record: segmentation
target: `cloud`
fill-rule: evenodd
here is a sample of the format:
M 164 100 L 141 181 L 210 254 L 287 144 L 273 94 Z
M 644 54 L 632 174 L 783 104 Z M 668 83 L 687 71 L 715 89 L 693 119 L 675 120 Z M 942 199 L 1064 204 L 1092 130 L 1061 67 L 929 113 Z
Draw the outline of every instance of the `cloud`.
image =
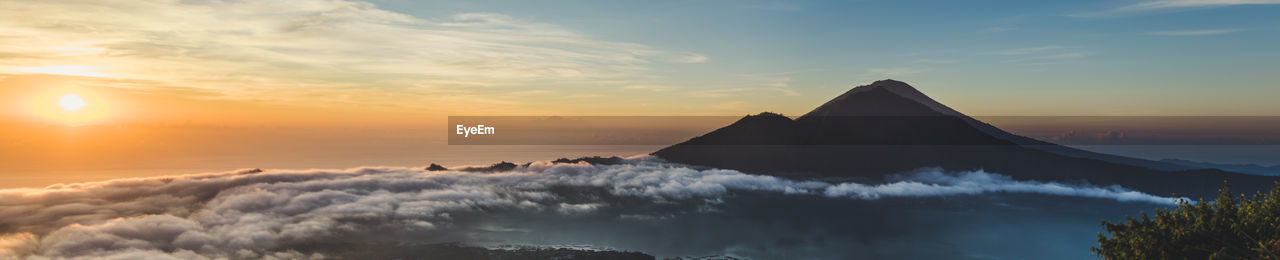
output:
M 753 87 L 725 88 L 705 90 L 692 92 L 692 96 L 699 97 L 711 98 L 730 97 L 739 95 L 744 93 L 755 92 L 764 92 L 775 93 L 787 96 L 799 96 L 800 94 L 788 86 L 782 87 Z
M 1183 30 L 1165 31 L 1149 32 L 1146 34 L 1152 35 L 1175 36 L 1192 36 L 1215 35 L 1227 34 L 1245 31 L 1248 29 L 1205 29 L 1203 30 Z
M 1091 52 L 1066 52 L 1064 53 L 1060 53 L 1040 56 L 1028 58 L 1034 60 L 1053 60 L 1072 59 L 1077 59 L 1093 55 Z
M 1269 5 L 1280 4 L 1280 0 L 1154 0 L 1141 2 L 1134 4 L 1122 6 L 1106 10 L 1073 14 L 1067 15 L 1070 16 L 1084 18 L 1102 18 L 1138 14 L 1157 12 L 1166 12 L 1206 8 L 1245 5 Z
M 675 90 L 680 88 L 675 86 L 657 85 L 630 85 L 622 87 L 622 89 L 629 90 L 640 90 L 660 92 L 670 91 Z
M 600 203 L 572 204 L 564 203 L 560 203 L 557 209 L 558 212 L 569 215 L 576 214 L 582 214 L 589 213 L 595 211 L 600 208 L 605 206 L 608 204 Z
M 686 54 L 679 57 L 675 59 L 676 62 L 685 63 L 705 63 L 709 61 L 709 58 L 703 55 L 694 53 L 689 53 L 691 54 Z
M 998 50 L 980 53 L 987 55 L 1010 56 L 1005 62 L 1032 64 L 1048 64 L 1056 61 L 1060 61 L 1078 59 L 1091 56 L 1093 52 L 1074 50 L 1078 47 L 1073 47 L 1053 45 L 1045 46 L 1022 48 Z
M 1059 46 L 1041 46 L 1039 47 L 1019 48 L 1015 49 L 1011 49 L 999 50 L 986 52 L 983 54 L 998 55 L 1025 55 L 1041 53 L 1049 51 L 1053 51 L 1067 49 L 1071 47 Z
M 1280 0 L 1158 0 L 1156 1 L 1148 1 L 1122 7 L 1115 9 L 1121 11 L 1135 11 L 1180 8 L 1195 8 L 1212 7 L 1242 5 L 1261 5 L 1280 4 Z
M 888 68 L 871 68 L 867 69 L 867 73 L 869 76 L 882 77 L 895 77 L 908 75 L 912 75 L 922 73 L 930 71 L 929 69 L 925 68 L 899 67 L 892 67 Z
M 997 26 L 995 27 L 991 27 L 985 28 L 980 32 L 985 33 L 993 33 L 1004 32 L 1011 31 L 1019 29 L 1015 27 L 1007 27 Z
M 836 197 L 853 197 L 865 199 L 877 199 L 881 197 L 914 197 L 964 195 L 1001 192 L 1010 193 L 1029 193 L 1066 196 L 1111 199 L 1124 202 L 1141 202 L 1157 204 L 1174 205 L 1186 199 L 1162 197 L 1116 187 L 1105 188 L 1030 181 L 1014 181 L 1010 177 L 981 171 L 965 172 L 955 175 L 949 175 L 935 169 L 929 169 L 901 177 L 901 181 L 878 185 L 869 185 L 857 183 L 844 183 L 825 189 L 825 195 Z
M 50 74 L 112 78 L 91 83 L 124 88 L 187 88 L 224 94 L 228 98 L 250 98 L 273 95 L 282 98 L 368 98 L 388 87 L 400 87 L 402 95 L 425 94 L 443 91 L 467 92 L 482 88 L 527 86 L 531 82 L 542 84 L 587 84 L 643 77 L 653 64 L 661 62 L 705 63 L 708 57 L 694 53 L 673 53 L 636 43 L 601 40 L 562 26 L 494 13 L 465 13 L 439 17 L 421 17 L 385 10 L 368 2 L 335 0 L 235 1 L 6 1 L 0 4 L 0 32 L 0 53 L 16 53 L 22 55 L 0 60 L 0 74 Z M 369 95 L 320 95 L 327 92 L 368 90 Z
M 8 234 L 0 234 L 0 257 L 27 255 L 34 253 L 39 243 L 36 236 L 30 233 L 12 233 Z
M 66 258 L 316 258 L 324 256 L 293 251 L 295 246 L 324 242 L 439 238 L 450 239 L 479 238 L 479 234 L 517 230 L 490 219 L 559 219 L 598 216 L 610 220 L 661 221 L 687 214 L 714 212 L 724 199 L 739 193 L 757 193 L 769 196 L 809 196 L 874 200 L 889 197 L 928 197 L 994 193 L 1029 193 L 1169 204 L 1176 200 L 1113 187 L 1107 188 L 1049 183 L 1014 181 L 1007 177 L 980 171 L 953 174 L 927 169 L 884 184 L 837 183 L 792 180 L 720 169 L 699 169 L 640 156 L 620 165 L 602 166 L 537 162 L 507 172 L 481 173 L 378 167 L 369 167 L 340 170 L 268 170 L 256 173 L 247 171 L 163 177 L 123 179 L 100 182 L 55 185 L 40 189 L 0 189 L 0 255 Z
M 960 62 L 956 60 L 932 59 L 929 59 L 925 58 L 927 59 L 918 59 L 912 62 L 918 63 L 929 64 L 951 64 Z
M 115 75 L 96 71 L 101 69 L 101 67 L 83 66 L 47 66 L 45 67 L 16 67 L 12 69 L 15 72 L 23 73 L 44 74 L 92 77 L 114 77 Z
M 782 72 L 776 73 L 742 74 L 738 76 L 743 82 L 733 84 L 739 87 L 711 89 L 696 91 L 692 92 L 692 96 L 712 98 L 727 97 L 739 95 L 744 93 L 759 92 L 766 92 L 772 94 L 780 94 L 786 96 L 801 96 L 789 83 L 793 80 L 789 75 L 796 72 Z

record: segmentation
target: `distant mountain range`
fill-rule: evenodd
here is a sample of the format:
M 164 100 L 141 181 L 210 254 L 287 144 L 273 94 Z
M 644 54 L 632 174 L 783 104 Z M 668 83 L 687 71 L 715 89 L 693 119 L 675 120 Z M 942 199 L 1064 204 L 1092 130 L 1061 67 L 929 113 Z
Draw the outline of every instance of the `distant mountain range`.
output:
M 1280 165 L 1275 165 L 1267 166 L 1256 164 L 1230 164 L 1201 162 L 1178 159 L 1163 159 L 1162 162 L 1181 165 L 1201 169 L 1218 169 L 1228 171 L 1261 175 L 1265 175 L 1280 176 Z
M 522 246 L 507 248 L 487 248 L 457 243 L 422 244 L 402 243 L 370 243 L 366 244 L 352 243 L 316 243 L 293 247 L 289 249 L 305 252 L 322 253 L 326 256 L 335 257 L 339 259 L 501 259 L 505 260 L 546 259 L 609 259 L 632 260 L 654 260 L 654 256 L 636 252 L 531 246 Z
M 884 181 L 886 176 L 921 168 L 934 167 L 958 171 L 979 169 L 1010 176 L 1015 179 L 1122 186 L 1160 195 L 1211 196 L 1224 181 L 1229 181 L 1238 192 L 1269 188 L 1276 177 L 1249 175 L 1183 164 L 1139 159 L 1085 151 L 1013 134 L 965 115 L 937 102 L 905 83 L 892 80 L 881 80 L 868 85 L 856 87 L 795 119 L 769 112 L 747 116 L 729 125 L 681 143 L 656 151 L 652 155 L 674 162 L 797 178 L 828 178 Z

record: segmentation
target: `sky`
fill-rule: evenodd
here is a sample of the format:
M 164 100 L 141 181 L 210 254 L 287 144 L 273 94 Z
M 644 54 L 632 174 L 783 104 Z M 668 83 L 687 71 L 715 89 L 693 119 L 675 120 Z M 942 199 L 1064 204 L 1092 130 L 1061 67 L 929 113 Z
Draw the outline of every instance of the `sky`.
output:
M 1263 0 L 1045 1 L 681 1 L 656 2 L 558 1 L 292 1 L 7 1 L 1 4 L 0 81 L 7 104 L 40 103 L 64 93 L 87 92 L 89 105 L 112 111 L 99 122 L 235 124 L 374 124 L 437 120 L 448 115 L 736 115 L 765 111 L 797 115 L 851 87 L 887 77 L 907 81 L 942 102 L 972 115 L 1274 115 L 1280 106 L 1270 100 L 1280 93 L 1276 80 L 1280 2 Z M 8 110 L 10 118 L 32 118 L 29 106 Z
M 12 175 L 56 166 L 67 169 L 207 168 L 242 167 L 352 167 L 361 165 L 427 163 L 422 146 L 441 144 L 444 137 L 431 132 L 450 116 L 654 116 L 677 115 L 738 116 L 768 111 L 797 116 L 853 87 L 889 77 L 907 82 L 944 104 L 974 116 L 1124 116 L 1280 116 L 1276 73 L 1280 66 L 1280 0 L 947 1 L 368 1 L 314 0 L 260 1 L 0 1 L 0 124 L 3 170 Z M 86 102 L 83 108 L 66 112 L 57 103 L 72 94 Z M 190 165 L 215 160 L 217 167 Z M 167 160 L 142 160 L 162 155 Z

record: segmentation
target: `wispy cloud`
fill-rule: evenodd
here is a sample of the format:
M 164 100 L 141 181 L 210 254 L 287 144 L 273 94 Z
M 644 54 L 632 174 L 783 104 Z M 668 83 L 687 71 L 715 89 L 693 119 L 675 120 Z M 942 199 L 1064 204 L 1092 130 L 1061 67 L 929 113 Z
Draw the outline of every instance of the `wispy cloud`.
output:
M 981 32 L 986 33 L 993 33 L 1004 32 L 1016 30 L 1019 28 L 1013 27 L 996 26 L 994 27 L 989 27 L 982 30 L 981 31 Z
M 1074 14 L 1068 16 L 1087 18 L 1096 18 L 1120 16 L 1130 14 L 1135 14 L 1162 11 L 1172 11 L 1216 7 L 1244 5 L 1269 5 L 1280 4 L 1280 0 L 1156 0 L 1152 1 L 1147 1 L 1106 10 Z
M 669 91 L 678 89 L 680 88 L 675 86 L 659 85 L 630 85 L 622 87 L 622 89 L 629 90 L 640 90 L 660 92 Z
M 786 96 L 799 96 L 800 93 L 789 87 L 736 87 L 734 88 L 722 88 L 705 90 L 693 92 L 691 96 L 697 97 L 712 98 L 731 97 L 753 92 L 758 93 L 774 93 Z
M 1091 52 L 1085 52 L 1081 51 L 1079 52 L 1070 52 L 1062 53 L 1033 57 L 1033 59 L 1045 59 L 1052 60 L 1073 59 L 1077 59 L 1093 55 Z
M 700 54 L 694 53 L 690 53 L 682 55 L 675 59 L 676 62 L 685 63 L 705 63 L 709 61 L 708 57 Z
M 651 67 L 664 62 L 703 63 L 709 58 L 697 53 L 667 51 L 636 43 L 601 40 L 559 25 L 494 13 L 466 13 L 440 17 L 420 17 L 384 10 L 368 2 L 335 0 L 257 1 L 8 1 L 0 2 L 0 33 L 0 53 L 21 54 L 0 60 L 0 74 L 51 74 L 96 77 L 110 76 L 131 82 L 128 88 L 179 87 L 220 93 L 229 98 L 270 96 L 274 98 L 366 98 L 378 95 L 322 95 L 326 91 L 373 91 L 398 86 L 403 96 L 413 96 L 415 90 L 473 91 L 477 87 L 517 87 L 532 84 L 594 84 L 643 77 Z
M 1020 63 L 1034 63 L 1039 64 L 1058 63 L 1063 61 L 1084 58 L 1092 55 L 1093 53 L 1088 51 L 1080 50 L 1076 47 L 1053 45 L 1045 46 L 1022 48 L 997 50 L 980 53 L 985 55 L 1008 56 L 1003 62 Z
M 691 95 L 695 97 L 714 98 L 737 96 L 746 93 L 762 93 L 780 94 L 786 96 L 800 96 L 800 93 L 795 90 L 789 83 L 793 80 L 789 75 L 796 72 L 783 72 L 779 73 L 770 73 L 746 74 L 738 75 L 742 82 L 731 83 L 738 87 L 710 89 L 692 92 Z
M 884 68 L 871 68 L 867 69 L 867 73 L 869 76 L 892 77 L 911 75 L 918 74 L 930 71 L 930 69 L 926 68 L 904 67 L 888 67 Z
M 1184 30 L 1162 31 L 1151 32 L 1145 33 L 1151 35 L 1178 36 L 1192 36 L 1215 35 L 1227 34 L 1239 32 L 1249 30 L 1247 29 L 1240 29 L 1214 29 L 1192 30 Z
M 113 77 L 116 75 L 99 71 L 105 68 L 101 67 L 89 66 L 76 66 L 56 66 L 34 67 L 14 67 L 12 70 L 19 73 L 46 74 L 72 76 L 95 77 Z
M 1241 5 L 1255 5 L 1280 4 L 1280 0 L 1159 0 L 1155 1 L 1149 1 L 1121 7 L 1116 10 L 1138 11 L 1143 10 L 1169 9 L 1172 8 L 1190 8 L 1211 7 Z
M 1024 65 L 1039 65 L 1060 64 L 1087 57 L 1092 56 L 1093 52 L 1083 51 L 1075 51 L 1073 52 L 1052 53 L 1048 54 L 1034 55 L 1021 56 L 1017 58 L 1006 60 L 1003 62 L 1016 63 Z
M 1054 45 L 1052 46 L 1045 46 L 1022 48 L 1010 49 L 998 50 L 986 52 L 982 54 L 997 55 L 1023 55 L 1036 54 L 1051 51 L 1061 50 L 1070 48 L 1071 47 L 1059 46 Z
M 918 59 L 912 62 L 915 62 L 913 63 L 932 64 L 950 64 L 960 62 L 956 60 L 938 59 L 931 59 L 925 58 L 927 59 Z

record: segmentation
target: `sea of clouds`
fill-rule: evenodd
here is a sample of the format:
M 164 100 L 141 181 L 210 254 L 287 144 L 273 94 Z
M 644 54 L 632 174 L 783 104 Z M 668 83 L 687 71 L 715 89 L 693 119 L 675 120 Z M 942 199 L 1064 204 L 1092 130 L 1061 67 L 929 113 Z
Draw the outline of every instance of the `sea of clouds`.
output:
M 724 198 L 746 193 L 785 197 L 863 200 L 920 197 L 967 196 L 988 193 L 1022 193 L 1080 197 L 1164 205 L 1175 205 L 1181 198 L 1160 197 L 1116 187 L 1100 187 L 1014 180 L 1006 176 L 980 171 L 948 173 L 932 168 L 900 175 L 883 184 L 837 183 L 817 180 L 803 181 L 717 169 L 704 169 L 665 162 L 651 157 L 633 157 L 618 165 L 560 164 L 537 162 L 505 172 L 483 173 L 388 167 L 365 167 L 340 170 L 287 170 L 245 171 L 53 185 L 42 189 L 0 189 L 0 258 L 123 258 L 180 259 L 231 258 L 324 258 L 323 254 L 294 249 L 307 244 L 347 240 L 368 242 L 461 241 L 477 239 L 476 232 L 508 232 L 520 229 L 480 220 L 487 217 L 513 219 L 527 218 L 576 220 L 588 216 L 616 221 L 658 221 L 684 214 L 713 213 Z

